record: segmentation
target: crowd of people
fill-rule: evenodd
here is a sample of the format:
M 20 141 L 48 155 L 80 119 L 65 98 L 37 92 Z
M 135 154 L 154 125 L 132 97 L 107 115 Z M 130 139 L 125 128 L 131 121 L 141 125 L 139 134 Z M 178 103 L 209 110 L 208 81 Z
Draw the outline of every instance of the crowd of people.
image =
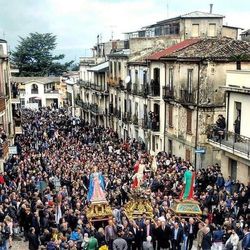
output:
M 249 201 L 250 187 L 232 179 L 223 177 L 219 165 L 211 166 L 197 171 L 195 185 L 195 197 L 200 203 L 202 211 L 202 218 L 181 218 L 173 214 L 171 208 L 175 198 L 178 198 L 183 188 L 183 175 L 186 169 L 190 167 L 191 163 L 165 152 L 160 152 L 156 157 L 156 167 L 153 172 L 151 165 L 151 158 L 143 145 L 134 139 L 123 140 L 119 138 L 117 133 L 109 128 L 91 125 L 80 119 L 73 118 L 63 109 L 42 108 L 36 111 L 28 110 L 22 110 L 22 123 L 23 133 L 15 138 L 18 154 L 12 155 L 6 163 L 4 171 L 0 176 L 0 250 L 10 249 L 13 240 L 23 240 L 28 241 L 29 249 L 36 250 L 40 248 L 49 250 L 106 249 L 122 250 L 129 249 L 135 250 L 168 249 L 186 249 L 191 250 L 195 242 L 197 249 L 221 249 L 225 247 L 229 249 L 250 249 L 250 212 Z M 87 196 L 90 175 L 95 167 L 104 175 L 106 198 L 112 208 L 113 217 L 108 220 L 107 224 L 93 223 L 86 217 L 86 210 L 89 204 Z M 134 167 L 138 160 L 144 164 L 146 170 L 141 186 L 150 191 L 150 198 L 152 203 L 154 218 L 147 218 L 146 214 L 139 215 L 137 219 L 128 219 L 123 208 L 131 197 L 131 185 L 133 181 Z

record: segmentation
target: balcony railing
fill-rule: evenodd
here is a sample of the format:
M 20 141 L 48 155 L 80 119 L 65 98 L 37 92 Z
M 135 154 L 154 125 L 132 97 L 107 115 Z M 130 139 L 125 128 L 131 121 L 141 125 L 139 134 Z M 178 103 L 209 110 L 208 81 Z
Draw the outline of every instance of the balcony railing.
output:
M 55 90 L 49 89 L 51 90 L 45 90 L 44 93 L 47 94 L 58 94 L 59 92 L 59 90 L 57 89 L 53 89 Z
M 138 117 L 135 113 L 133 116 L 132 122 L 134 125 L 138 125 Z
M 160 130 L 160 122 L 158 121 L 152 120 L 151 122 L 149 119 L 149 129 L 150 129 L 155 132 L 159 132 Z
M 248 158 L 250 158 L 250 138 L 245 136 L 241 135 L 228 131 L 220 131 L 214 132 L 214 131 L 208 134 L 208 140 L 216 144 L 221 148 L 223 147 L 225 150 L 227 149 L 235 153 L 237 152 L 243 154 Z
M 148 120 L 148 118 L 144 117 L 146 118 L 140 119 L 138 120 L 138 124 L 141 128 L 146 129 L 150 128 L 149 127 Z
M 193 93 L 190 91 L 186 89 L 181 89 L 180 92 L 180 96 L 179 101 L 184 104 L 195 104 L 195 102 L 194 93 Z
M 160 85 L 157 81 L 153 80 L 152 80 L 150 84 L 149 94 L 152 96 L 158 96 L 156 97 L 160 96 Z
M 0 144 L 0 158 L 6 158 L 8 154 L 9 150 L 8 143 L 8 141 L 4 141 L 4 142 Z
M 31 94 L 38 94 L 38 89 L 31 89 Z
M 3 112 L 5 109 L 5 99 L 4 98 L 0 98 L 0 112 Z
M 78 84 L 80 84 L 80 86 L 83 86 L 85 88 L 90 88 L 91 84 L 89 81 L 81 80 L 80 81 L 79 79 Z
M 174 100 L 174 90 L 172 86 L 170 89 L 170 86 L 165 86 L 163 87 L 162 88 L 162 95 L 163 99 L 167 101 L 168 100 Z
M 131 114 L 130 112 L 125 112 L 122 118 L 122 120 L 124 123 L 128 123 L 131 122 L 131 117 L 132 119 Z
M 89 107 L 89 109 L 92 113 L 97 114 L 103 114 L 99 108 L 97 104 L 90 104 Z

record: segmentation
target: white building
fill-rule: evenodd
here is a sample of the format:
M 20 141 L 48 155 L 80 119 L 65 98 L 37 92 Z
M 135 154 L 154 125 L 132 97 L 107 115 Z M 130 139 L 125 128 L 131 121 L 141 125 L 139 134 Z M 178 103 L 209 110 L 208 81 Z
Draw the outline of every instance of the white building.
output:
M 63 106 L 64 97 L 60 90 L 60 77 L 12 77 L 11 82 L 17 84 L 20 92 L 20 97 L 21 107 L 33 108 L 53 106 L 58 107 Z
M 250 70 L 227 70 L 226 86 L 224 88 L 226 91 L 226 130 L 225 135 L 220 137 L 215 133 L 209 140 L 211 145 L 220 150 L 219 155 L 221 159 L 222 171 L 225 177 L 230 176 L 235 180 L 239 180 L 242 182 L 247 183 L 250 178 L 250 131 L 249 127 L 250 121 L 249 111 L 250 103 Z

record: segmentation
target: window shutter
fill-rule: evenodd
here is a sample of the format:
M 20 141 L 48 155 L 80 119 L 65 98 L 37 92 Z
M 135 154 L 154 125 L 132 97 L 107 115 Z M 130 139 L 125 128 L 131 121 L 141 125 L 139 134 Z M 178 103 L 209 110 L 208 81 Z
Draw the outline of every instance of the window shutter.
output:
M 192 111 L 191 110 L 187 110 L 187 133 L 192 133 Z
M 186 149 L 185 158 L 185 160 L 191 162 L 191 151 L 188 149 Z

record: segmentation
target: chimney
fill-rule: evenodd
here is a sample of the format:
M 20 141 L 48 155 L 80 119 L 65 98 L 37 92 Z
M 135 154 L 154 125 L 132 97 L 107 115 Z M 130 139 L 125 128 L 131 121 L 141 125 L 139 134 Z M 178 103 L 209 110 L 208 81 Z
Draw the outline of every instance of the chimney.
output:
M 213 4 L 210 4 L 210 12 L 208 13 L 212 14 L 213 6 Z

